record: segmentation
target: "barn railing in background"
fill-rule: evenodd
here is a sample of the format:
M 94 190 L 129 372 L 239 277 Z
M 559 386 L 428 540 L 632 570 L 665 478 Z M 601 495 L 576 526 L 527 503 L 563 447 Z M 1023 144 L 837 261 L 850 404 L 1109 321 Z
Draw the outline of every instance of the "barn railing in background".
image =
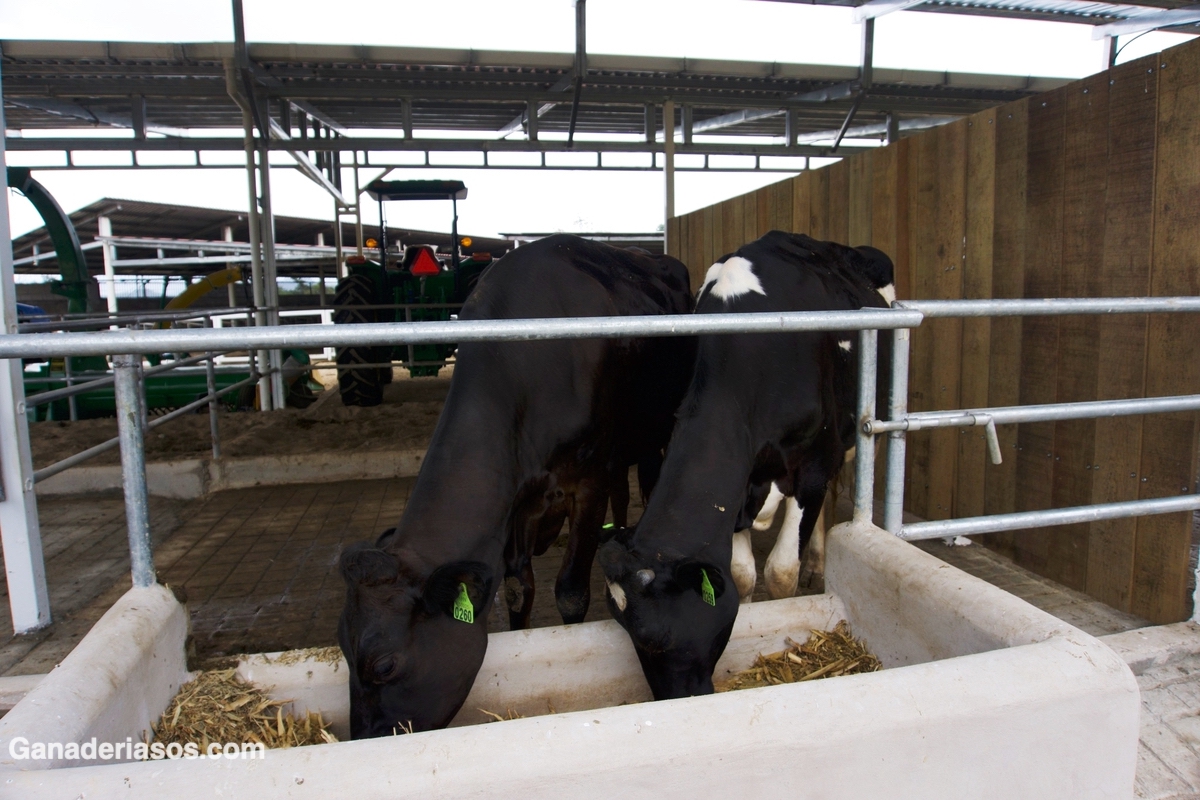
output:
M 910 330 L 929 317 L 1200 312 L 1200 297 L 1148 298 L 946 301 L 907 302 L 890 309 L 811 312 L 514 320 L 486 320 L 364 324 L 340 326 L 304 325 L 231 329 L 120 330 L 80 333 L 0 335 L 0 359 L 60 356 L 113 355 L 118 424 L 133 581 L 140 587 L 155 581 L 149 531 L 144 436 L 146 429 L 140 354 L 201 351 L 210 360 L 217 351 L 304 347 L 359 346 L 484 341 L 525 341 L 553 339 L 858 330 L 860 367 L 855 500 L 855 519 L 873 518 L 875 435 L 889 435 L 885 494 L 885 526 L 905 539 L 919 539 L 1056 525 L 1100 519 L 1200 509 L 1200 495 L 1187 490 L 1177 497 L 901 525 L 906 431 L 950 425 L 980 425 L 994 432 L 994 425 L 1027 421 L 1200 410 L 1200 395 L 908 414 L 908 359 Z M 889 420 L 875 419 L 875 392 L 878 330 L 894 330 L 894 354 Z M 211 390 L 191 406 L 214 403 L 216 393 Z M 990 448 L 995 460 L 1000 448 Z

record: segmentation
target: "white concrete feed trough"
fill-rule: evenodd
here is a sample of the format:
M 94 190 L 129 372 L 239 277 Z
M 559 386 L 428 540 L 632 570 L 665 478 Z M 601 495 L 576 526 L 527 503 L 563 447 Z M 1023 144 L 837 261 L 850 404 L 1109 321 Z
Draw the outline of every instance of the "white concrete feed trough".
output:
M 717 676 L 749 666 L 757 653 L 781 650 L 785 636 L 796 638 L 845 618 L 886 666 L 882 672 L 652 703 L 630 642 L 614 621 L 492 635 L 478 681 L 451 729 L 404 736 L 271 751 L 262 760 L 177 760 L 80 766 L 14 760 L 9 745 L 18 735 L 29 741 L 137 741 L 186 678 L 183 650 L 187 615 L 164 588 L 132 591 L 108 612 L 70 656 L 0 722 L 0 797 L 90 798 L 438 798 L 721 797 L 1129 798 L 1133 789 L 1140 699 L 1134 677 L 1119 656 L 1095 639 L 869 525 L 850 523 L 829 532 L 825 595 L 744 605 Z M 347 734 L 346 665 L 303 660 L 280 664 L 256 655 L 240 666 L 245 677 L 335 721 L 335 732 Z M 479 708 L 526 717 L 483 725 Z

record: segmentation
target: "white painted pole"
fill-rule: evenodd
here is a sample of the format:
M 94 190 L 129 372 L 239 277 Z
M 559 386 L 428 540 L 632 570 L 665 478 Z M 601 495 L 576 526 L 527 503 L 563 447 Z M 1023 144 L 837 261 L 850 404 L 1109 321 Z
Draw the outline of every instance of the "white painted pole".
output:
M 106 241 L 102 247 L 103 265 L 105 280 L 108 289 L 107 298 L 107 308 L 110 313 L 116 313 L 118 309 L 118 302 L 116 292 L 115 270 L 114 266 L 115 256 L 115 247 Z M 98 233 L 100 237 L 112 237 L 111 219 L 106 216 L 99 216 L 97 220 L 98 224 Z
M 666 231 L 671 219 L 675 216 L 675 171 L 674 166 L 675 144 L 675 117 L 673 101 L 666 101 L 663 106 L 664 112 L 664 164 L 665 188 L 664 252 L 666 240 Z
M 4 490 L 0 503 L 0 534 L 14 632 L 23 633 L 43 627 L 51 622 L 42 544 L 32 476 L 33 472 L 25 407 L 22 360 L 18 359 L 0 360 L 0 489 Z M 0 300 L 4 333 L 17 333 L 16 299 L 3 136 L 0 136 Z M 5 130 L 2 107 L 0 101 L 0 134 Z
M 227 286 L 227 293 L 228 305 L 231 309 L 236 307 L 236 282 L 230 282 Z M 233 234 L 231 226 L 223 226 L 223 237 L 224 241 L 233 242 Z M 228 263 L 225 267 L 229 268 L 234 265 Z

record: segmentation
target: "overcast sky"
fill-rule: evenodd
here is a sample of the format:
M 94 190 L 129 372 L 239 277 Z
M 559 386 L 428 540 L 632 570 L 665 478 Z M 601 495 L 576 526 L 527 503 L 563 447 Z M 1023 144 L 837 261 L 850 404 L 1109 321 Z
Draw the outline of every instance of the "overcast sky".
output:
M 590 0 L 588 7 L 588 50 L 594 53 L 657 55 L 852 65 L 858 62 L 859 34 L 850 9 L 753 0 Z M 574 14 L 572 0 L 437 0 L 342 0 L 336 4 L 289 0 L 245 0 L 247 36 L 250 41 L 348 43 L 552 51 L 573 51 Z M 499 232 L 566 230 L 651 231 L 662 223 L 663 185 L 661 174 L 463 170 L 449 166 L 440 170 L 399 171 L 392 177 L 458 178 L 467 182 L 471 197 L 460 205 L 460 231 L 484 236 Z M 1091 26 L 898 11 L 877 20 L 875 66 L 1074 78 L 1097 72 L 1103 62 L 1102 44 L 1091 39 Z M 3 38 L 132 41 L 212 41 L 233 38 L 228 0 L 37 0 L 0 0 L 0 34 Z M 41 172 L 37 176 L 69 211 L 105 196 L 242 210 L 247 205 L 244 172 L 237 170 Z M 677 213 L 683 213 L 780 179 L 785 175 L 681 173 L 677 179 Z M 290 168 L 272 171 L 276 214 L 330 218 L 333 201 Z M 389 210 L 389 221 L 407 227 L 448 230 L 450 209 L 439 203 L 407 203 Z M 1131 42 L 1121 55 L 1122 61 L 1189 40 L 1188 35 L 1153 33 Z M 10 194 L 10 215 L 14 236 L 42 224 L 27 200 Z M 25 154 L 10 154 L 9 163 L 27 163 Z

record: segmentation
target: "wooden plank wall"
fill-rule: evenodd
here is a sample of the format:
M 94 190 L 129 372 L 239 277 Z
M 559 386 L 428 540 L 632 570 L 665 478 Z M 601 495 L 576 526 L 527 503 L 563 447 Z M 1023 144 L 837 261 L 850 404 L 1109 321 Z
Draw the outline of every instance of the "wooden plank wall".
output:
M 894 257 L 899 298 L 1054 297 L 1200 295 L 1200 39 L 1035 97 L 1002 106 L 671 220 L 667 246 L 688 264 L 696 286 L 714 260 L 773 228 L 856 245 L 872 244 Z M 1200 322 L 1195 315 L 931 320 L 913 333 L 909 408 L 923 410 L 1200 393 Z M 1172 415 L 1000 427 L 1004 464 L 990 465 L 981 429 L 926 431 L 909 436 L 906 510 L 930 520 L 1197 492 L 1200 414 Z M 988 543 L 1031 569 L 1159 624 L 1190 616 L 1188 559 L 1193 523 L 1188 513 L 990 536 Z

